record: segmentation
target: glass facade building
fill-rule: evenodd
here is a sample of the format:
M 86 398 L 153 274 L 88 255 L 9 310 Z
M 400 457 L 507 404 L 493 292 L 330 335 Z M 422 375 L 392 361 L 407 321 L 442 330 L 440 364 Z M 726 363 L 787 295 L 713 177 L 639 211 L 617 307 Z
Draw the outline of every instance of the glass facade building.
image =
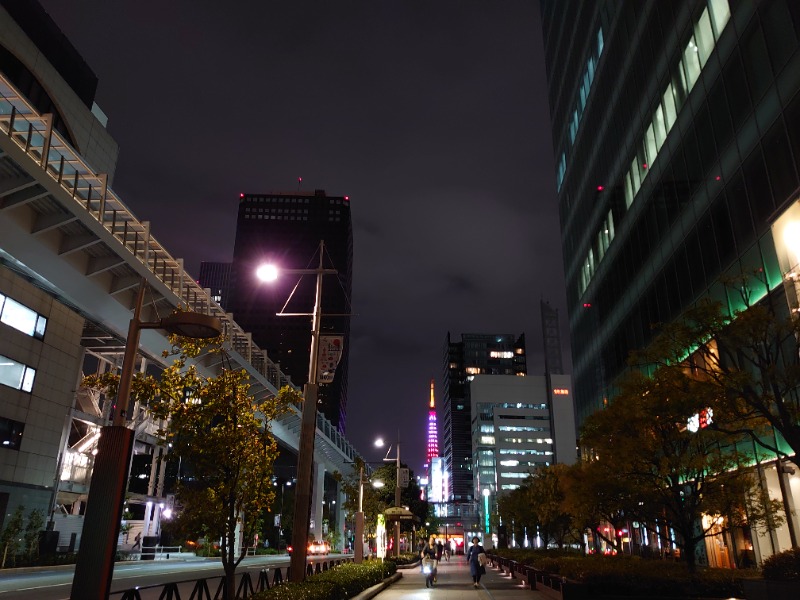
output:
M 646 346 L 654 338 L 654 325 L 672 321 L 702 297 L 718 300 L 733 310 L 744 308 L 742 290 L 748 291 L 750 304 L 768 299 L 786 311 L 798 309 L 800 246 L 800 51 L 800 3 L 789 0 L 693 0 L 670 2 L 541 0 L 541 10 L 559 204 L 573 363 L 573 382 L 579 423 L 614 397 L 614 382 L 626 367 L 630 351 Z M 761 483 L 791 511 L 800 497 L 800 476 L 754 458 Z M 754 535 L 749 547 L 759 559 L 791 546 L 789 524 L 767 534 Z M 706 548 L 711 565 L 730 566 L 729 546 L 720 539 Z
M 680 2 L 638 2 L 631 0 L 592 2 L 543 0 L 541 6 L 563 247 L 573 359 L 573 373 L 579 422 L 601 406 L 613 392 L 612 383 L 624 368 L 629 351 L 646 345 L 652 336 L 652 324 L 670 321 L 698 298 L 709 296 L 734 304 L 721 281 L 728 277 L 756 274 L 750 287 L 784 293 L 772 225 L 797 201 L 800 151 L 800 78 L 800 4 L 791 1 L 699 0 Z

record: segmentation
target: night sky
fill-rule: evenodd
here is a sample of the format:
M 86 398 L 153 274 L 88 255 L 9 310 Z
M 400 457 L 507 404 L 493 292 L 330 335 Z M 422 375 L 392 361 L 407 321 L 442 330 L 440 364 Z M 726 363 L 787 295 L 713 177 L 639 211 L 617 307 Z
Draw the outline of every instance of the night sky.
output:
M 113 187 L 140 220 L 150 220 L 155 237 L 197 277 L 200 261 L 231 260 L 239 194 L 297 189 L 297 178 L 303 177 L 302 189 L 350 196 L 354 233 L 353 316 L 347 435 L 368 460 L 381 458 L 371 441 L 379 435 L 393 440 L 400 429 L 402 459 L 419 473 L 424 460 L 429 380 L 436 379 L 437 402 L 442 400 L 443 352 L 446 333 L 527 333 L 529 374 L 543 372 L 539 299 L 549 300 L 561 313 L 562 337 L 567 339 L 565 297 L 538 4 L 530 0 L 358 0 L 314 1 L 98 0 L 40 0 L 100 79 L 96 101 L 109 118 L 108 128 L 122 148 Z

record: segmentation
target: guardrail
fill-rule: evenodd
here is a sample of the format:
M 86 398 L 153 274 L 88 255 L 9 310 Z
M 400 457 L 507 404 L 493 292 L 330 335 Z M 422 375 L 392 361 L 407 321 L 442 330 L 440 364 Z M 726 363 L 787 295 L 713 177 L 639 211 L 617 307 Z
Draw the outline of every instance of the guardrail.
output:
M 96 172 L 76 149 L 54 128 L 52 115 L 39 113 L 23 94 L 5 77 L 0 73 L 0 132 L 15 143 L 65 193 L 58 199 L 72 210 L 99 224 L 114 240 L 109 240 L 116 254 L 128 263 L 138 261 L 162 287 L 160 291 L 165 298 L 171 294 L 170 303 L 192 311 L 217 317 L 223 322 L 223 334 L 231 348 L 277 391 L 285 384 L 300 390 L 252 339 L 252 334 L 243 330 L 233 319 L 184 268 L 183 260 L 174 258 L 151 234 L 149 223 L 140 221 L 108 184 L 108 175 Z M 322 415 L 317 415 L 317 428 L 351 462 L 359 453 Z M 302 411 L 302 402 L 292 404 L 298 416 Z M 97 269 L 109 267 L 98 260 Z
M 108 597 L 123 600 L 147 600 L 152 597 L 161 600 L 177 600 L 184 598 L 215 600 L 223 600 L 227 599 L 226 578 L 222 575 L 147 586 L 138 586 L 111 593 Z M 247 599 L 255 593 L 267 590 L 289 581 L 290 566 L 274 566 L 263 568 L 255 576 L 245 570 L 236 576 L 236 599 Z M 306 572 L 307 576 L 327 571 L 340 564 L 353 561 L 352 557 L 344 557 L 307 563 Z
M 508 573 L 512 579 L 522 579 L 529 589 L 544 592 L 546 595 L 564 600 L 584 600 L 588 594 L 588 587 L 582 583 L 571 581 L 558 575 L 553 575 L 518 561 L 491 554 L 486 554 L 492 565 L 499 569 L 501 573 Z

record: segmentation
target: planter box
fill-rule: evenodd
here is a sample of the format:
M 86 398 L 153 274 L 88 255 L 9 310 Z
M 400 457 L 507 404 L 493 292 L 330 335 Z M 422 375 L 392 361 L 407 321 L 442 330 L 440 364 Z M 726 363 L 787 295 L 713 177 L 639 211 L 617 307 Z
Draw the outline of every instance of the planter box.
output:
M 745 594 L 746 600 L 796 600 L 800 591 L 800 582 L 794 581 L 751 580 L 742 581 Z

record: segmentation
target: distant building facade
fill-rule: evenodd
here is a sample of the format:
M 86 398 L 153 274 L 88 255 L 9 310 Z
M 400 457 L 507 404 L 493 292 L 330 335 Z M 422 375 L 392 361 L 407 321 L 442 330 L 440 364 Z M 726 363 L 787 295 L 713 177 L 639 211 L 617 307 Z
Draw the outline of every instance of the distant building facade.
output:
M 477 375 L 469 384 L 472 416 L 471 438 L 472 444 L 474 496 L 480 501 L 484 533 L 490 533 L 487 516 L 496 510 L 497 497 L 505 492 L 516 489 L 539 467 L 560 463 L 571 464 L 577 460 L 576 437 L 571 380 L 568 375 L 514 377 Z M 560 401 L 552 402 L 553 396 Z M 549 385 L 557 386 L 548 390 Z
M 453 339 L 448 332 L 445 347 L 445 382 L 442 427 L 442 454 L 448 481 L 448 510 L 451 515 L 467 520 L 476 518 L 476 499 L 474 495 L 472 440 L 471 431 L 472 413 L 469 382 L 477 375 L 510 375 L 523 377 L 527 374 L 525 336 L 508 334 L 461 334 L 459 339 Z
M 232 263 L 228 262 L 209 262 L 201 261 L 198 283 L 205 289 L 210 289 L 212 299 L 216 302 L 223 308 L 227 310 L 228 299 L 230 292 L 230 280 Z
M 343 433 L 345 428 L 349 362 L 353 245 L 349 196 L 328 196 L 323 189 L 312 192 L 295 192 L 240 195 L 234 251 L 227 308 L 242 327 L 252 333 L 254 342 L 267 351 L 269 356 L 295 384 L 301 386 L 308 381 L 311 338 L 311 316 L 275 316 L 278 312 L 312 314 L 314 309 L 315 295 L 315 276 L 284 275 L 274 284 L 260 283 L 254 274 L 262 263 L 273 263 L 285 269 L 313 269 L 319 265 L 318 249 L 321 239 L 325 242 L 324 266 L 338 270 L 338 276 L 324 276 L 322 288 L 322 312 L 321 335 L 344 335 L 343 353 L 332 384 L 320 387 L 318 409 Z

